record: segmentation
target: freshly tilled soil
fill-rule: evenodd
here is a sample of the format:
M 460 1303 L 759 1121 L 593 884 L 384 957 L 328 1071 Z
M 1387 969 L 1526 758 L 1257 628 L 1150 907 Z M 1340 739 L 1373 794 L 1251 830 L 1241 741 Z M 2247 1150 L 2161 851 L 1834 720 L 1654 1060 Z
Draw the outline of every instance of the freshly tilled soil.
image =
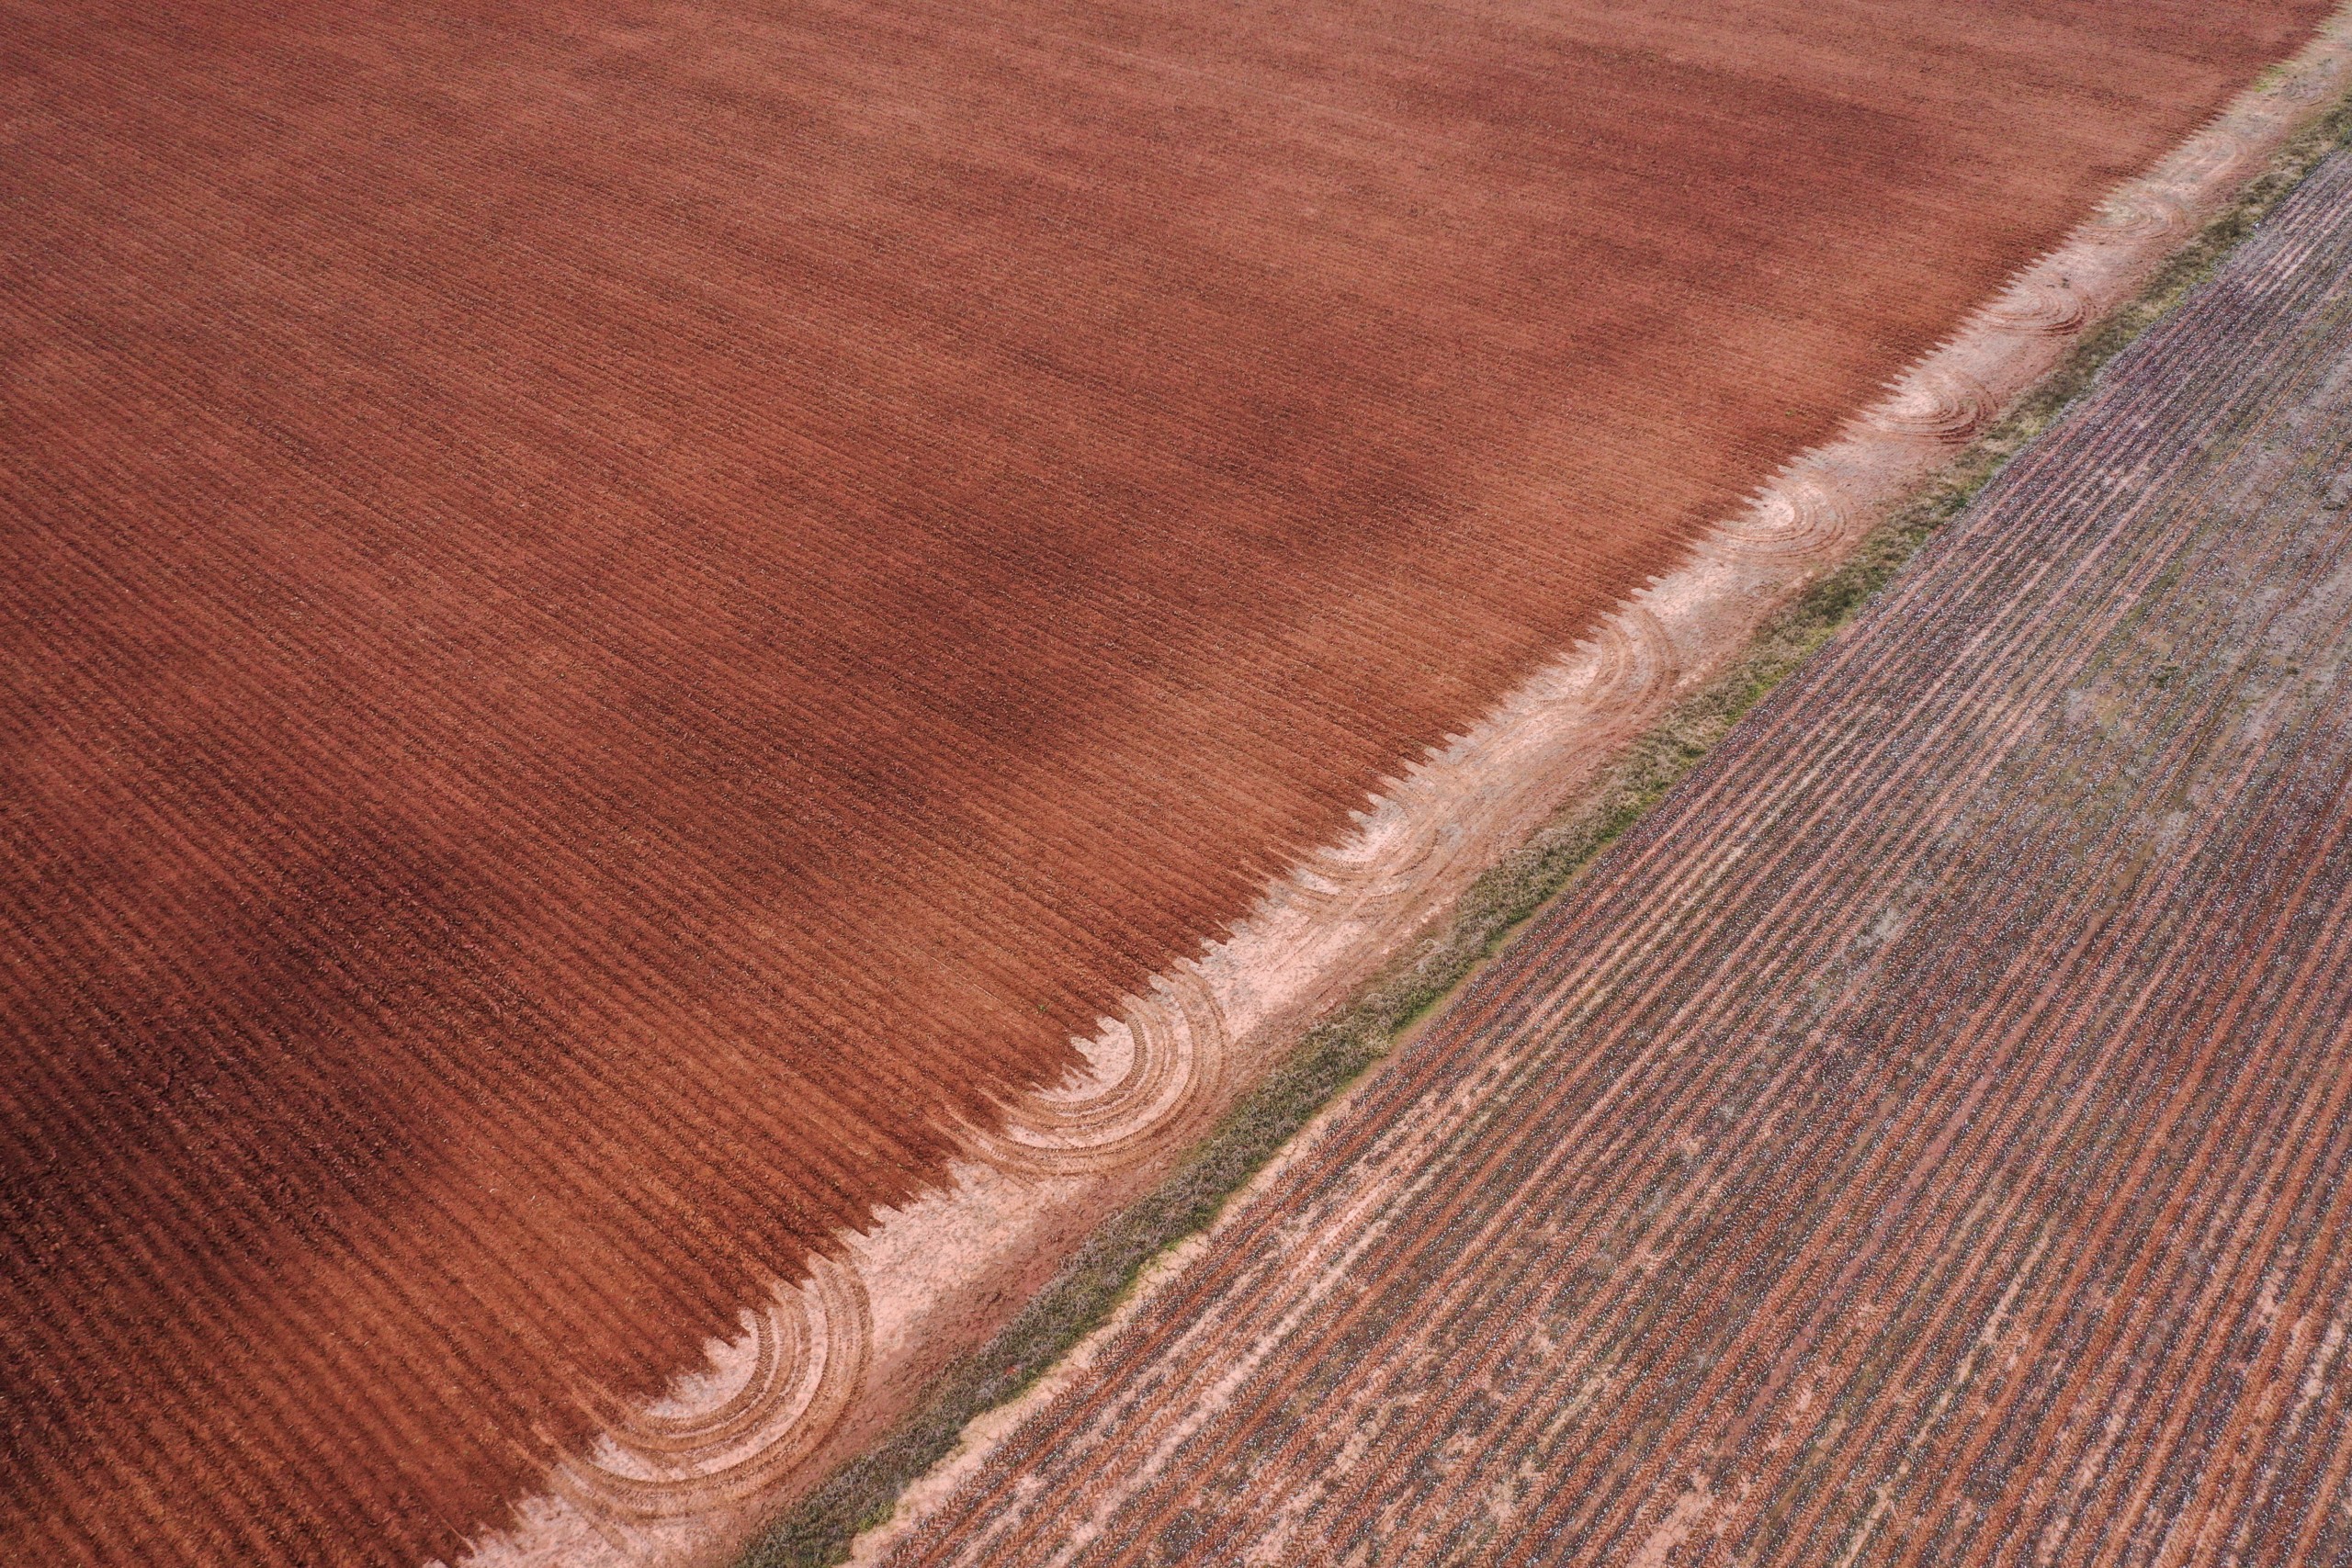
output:
M 2 7 L 0 593 L 0 1548 L 28 1562 L 341 1564 L 453 1554 L 629 1393 L 650 1392 L 874 1206 L 922 1192 L 1005 1098 L 1051 1082 L 1121 997 L 1243 910 L 1273 871 L 1337 831 L 1376 779 L 1578 634 L 2087 209 L 2303 35 L 2322 6 L 1733 6 L 1251 13 L 916 6 Z

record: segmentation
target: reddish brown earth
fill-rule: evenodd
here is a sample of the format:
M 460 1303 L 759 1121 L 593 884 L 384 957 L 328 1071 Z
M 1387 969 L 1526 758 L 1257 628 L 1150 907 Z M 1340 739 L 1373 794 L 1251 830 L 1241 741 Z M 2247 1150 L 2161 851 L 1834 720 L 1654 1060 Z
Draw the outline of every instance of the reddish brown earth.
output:
M 1421 1036 L 1405 1047 L 900 1543 L 891 1568 L 932 1564 L 1778 1565 L 2352 1563 L 2352 154 L 2338 152 L 2202 294 L 2109 367 L 2097 394 L 2012 465 L 1860 621 L 1777 694 Z
M 1232 918 L 1294 850 L 1329 839 L 1382 771 L 1475 715 L 2133 172 L 2304 35 L 2323 4 L 1317 5 L 1270 15 L 1206 5 L 36 6 L 0 2 L 0 1556 L 54 1562 L 399 1563 L 449 1551 L 588 1423 L 578 1387 L 650 1388 L 812 1246 L 933 1179 L 990 1090 L 1050 1078 L 1118 993 Z

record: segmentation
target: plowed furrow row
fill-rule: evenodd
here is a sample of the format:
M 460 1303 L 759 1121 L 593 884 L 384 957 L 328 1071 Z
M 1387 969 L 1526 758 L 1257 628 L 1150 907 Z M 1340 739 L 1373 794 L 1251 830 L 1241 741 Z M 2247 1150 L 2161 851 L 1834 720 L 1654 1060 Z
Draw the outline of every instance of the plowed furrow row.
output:
M 1369 1083 L 1096 1354 L 894 1549 L 893 1563 L 1057 1562 L 2181 1562 L 2329 1560 L 2349 1428 L 2339 1367 L 2352 1141 L 2352 521 L 2332 481 L 2352 465 L 2352 158 L 2338 154 L 2198 296 L 2112 366 L 2097 392 L 2016 462 L 1858 623 L 1777 694 L 1433 1026 Z

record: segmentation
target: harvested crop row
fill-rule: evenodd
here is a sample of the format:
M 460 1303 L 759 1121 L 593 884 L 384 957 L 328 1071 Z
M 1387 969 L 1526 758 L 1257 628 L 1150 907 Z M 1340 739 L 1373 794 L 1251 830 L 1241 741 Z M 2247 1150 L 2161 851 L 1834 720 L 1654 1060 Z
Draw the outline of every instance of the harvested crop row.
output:
M 1694 1563 L 2338 1562 L 2352 1554 L 2352 1383 L 2341 1368 L 2352 1274 L 2352 155 L 2337 153 L 2183 310 L 2113 365 L 2095 395 L 2008 469 L 1860 622 L 1770 700 L 1424 1035 L 1404 1050 L 896 1547 L 891 1563 L 1418 1562 Z

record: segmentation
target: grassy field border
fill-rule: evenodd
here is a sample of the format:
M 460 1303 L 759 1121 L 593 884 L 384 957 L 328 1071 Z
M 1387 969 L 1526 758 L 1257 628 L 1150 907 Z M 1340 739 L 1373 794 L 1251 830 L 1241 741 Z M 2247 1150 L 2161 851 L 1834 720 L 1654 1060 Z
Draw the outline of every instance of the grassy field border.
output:
M 1312 1030 L 1270 1076 L 1238 1102 L 1164 1183 L 1096 1230 L 1066 1266 L 988 1346 L 951 1365 L 908 1419 L 777 1520 L 741 1561 L 741 1568 L 822 1568 L 845 1560 L 855 1535 L 889 1518 L 904 1488 L 951 1454 L 969 1422 L 1015 1398 L 1114 1313 L 1148 1264 L 1206 1226 L 1285 1144 L 1449 995 L 1686 774 L 1755 704 L 1847 624 L 1931 535 L 1958 514 L 2005 463 L 2093 384 L 2108 361 L 2182 300 L 2329 152 L 2352 142 L 2352 98 L 2344 99 L 2306 125 L 2231 204 L 2179 249 L 2140 295 L 2097 325 L 2059 366 L 1967 449 L 1898 505 L 1834 569 L 1767 621 L 1732 668 L 1675 707 L 1573 805 L 1476 881 L 1459 900 L 1447 924 Z

